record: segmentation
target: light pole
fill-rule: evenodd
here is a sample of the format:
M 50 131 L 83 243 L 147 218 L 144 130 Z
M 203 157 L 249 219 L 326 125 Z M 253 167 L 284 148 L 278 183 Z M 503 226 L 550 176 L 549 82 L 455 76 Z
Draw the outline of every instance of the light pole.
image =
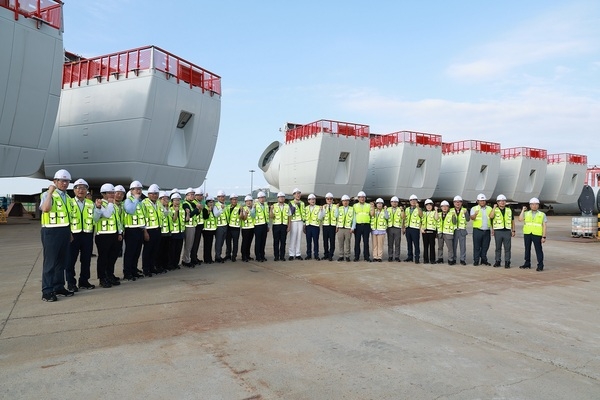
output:
M 252 169 L 250 170 L 249 171 L 251 175 L 251 186 L 250 184 L 251 188 L 250 195 L 253 196 L 253 175 L 255 171 L 255 170 Z

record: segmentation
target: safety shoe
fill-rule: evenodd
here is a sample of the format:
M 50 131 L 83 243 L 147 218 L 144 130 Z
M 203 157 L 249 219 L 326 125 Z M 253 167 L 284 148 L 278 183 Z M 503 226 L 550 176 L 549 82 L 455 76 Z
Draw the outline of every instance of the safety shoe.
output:
M 501 267 L 500 266 L 500 262 L 498 261 L 496 261 L 493 266 L 495 268 Z
M 55 296 L 56 295 L 60 295 L 65 297 L 69 297 L 74 296 L 74 292 L 66 289 L 64 287 L 54 291 Z
M 73 293 L 78 292 L 78 287 L 74 285 L 69 285 L 68 287 L 68 291 L 75 292 Z
M 508 269 L 510 268 L 510 262 L 505 262 L 505 268 Z
M 79 284 L 79 288 L 86 289 L 90 290 L 95 288 L 95 285 L 91 284 L 87 281 L 85 282 L 80 282 Z
M 58 300 L 56 295 L 52 292 L 48 293 L 43 293 L 42 298 L 43 301 L 48 302 L 54 302 Z

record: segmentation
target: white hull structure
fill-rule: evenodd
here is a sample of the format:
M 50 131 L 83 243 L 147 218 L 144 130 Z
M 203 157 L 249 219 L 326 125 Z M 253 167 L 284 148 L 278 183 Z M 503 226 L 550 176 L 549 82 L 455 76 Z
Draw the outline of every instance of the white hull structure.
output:
M 576 202 L 560 204 L 553 204 L 552 207 L 555 213 L 560 214 L 590 214 L 594 215 L 600 213 L 600 198 L 599 194 L 600 188 L 600 167 L 594 166 L 587 169 L 584 185 L 580 195 Z
M 0 1 L 0 90 L 0 177 L 31 176 L 41 169 L 45 153 L 50 141 L 59 105 L 63 59 L 62 2 L 47 0 L 22 0 Z
M 221 95 L 220 77 L 159 48 L 151 46 L 95 58 L 66 63 L 64 67 L 63 88 L 57 121 L 45 161 L 45 175 L 50 178 L 57 169 L 66 168 L 75 178 L 82 177 L 91 184 L 99 185 L 105 182 L 127 184 L 133 180 L 140 180 L 145 186 L 155 183 L 164 188 L 198 186 L 203 183 L 214 153 L 220 121 Z
M 408 199 L 413 193 L 421 200 L 432 196 L 437 185 L 442 159 L 442 140 L 440 135 L 405 131 L 401 131 L 385 135 L 372 135 L 370 141 L 370 150 L 368 171 L 364 188 L 369 197 L 380 197 L 388 199 L 395 195 L 402 199 Z
M 493 201 L 498 195 L 503 194 L 509 202 L 525 203 L 539 194 L 544 184 L 547 167 L 547 150 L 522 147 L 516 148 L 501 149 L 501 158 L 500 169 L 498 179 L 492 197 Z
M 267 182 L 275 188 L 288 194 L 292 193 L 294 188 L 299 188 L 304 194 L 313 193 L 318 196 L 324 196 L 329 192 L 338 198 L 345 194 L 354 195 L 363 188 L 367 172 L 369 152 L 369 126 L 329 120 L 321 120 L 308 124 L 287 129 L 285 145 L 278 142 L 271 143 L 260 157 L 258 165 L 263 172 Z
M 478 194 L 482 193 L 489 199 L 495 188 L 499 175 L 501 158 L 500 153 L 500 144 L 496 143 L 473 140 L 466 140 L 458 142 L 444 143 L 442 147 L 442 162 L 437 186 L 433 195 L 435 199 L 451 201 L 456 195 L 460 195 L 465 201 L 474 201 Z
M 583 155 L 563 153 L 559 154 L 548 155 L 548 163 L 545 181 L 539 196 L 540 203 L 572 203 L 577 202 L 579 196 L 586 177 L 587 163 L 587 157 Z

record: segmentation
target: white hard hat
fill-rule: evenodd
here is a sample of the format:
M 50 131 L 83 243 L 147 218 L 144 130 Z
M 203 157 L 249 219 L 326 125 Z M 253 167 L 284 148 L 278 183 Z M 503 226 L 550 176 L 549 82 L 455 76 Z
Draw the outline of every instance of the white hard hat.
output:
M 366 195 L 364 191 L 360 191 L 359 193 L 358 191 L 357 197 L 366 197 Z
M 507 200 L 506 196 L 503 195 L 503 194 L 499 194 L 501 195 L 498 195 L 496 201 L 505 201 Z
M 263 191 L 259 191 L 257 195 L 258 198 L 265 197 L 266 197 L 266 195 Z
M 399 198 L 397 196 L 393 196 L 390 201 L 393 202 L 399 202 Z
M 301 193 L 301 190 L 298 188 L 294 188 L 292 194 L 299 193 Z
M 214 201 L 214 198 L 212 196 L 208 196 L 206 199 L 206 202 L 213 201 Z
M 142 188 L 143 186 L 140 181 L 134 180 L 136 181 L 131 182 L 129 189 L 132 190 L 130 189 L 138 188 Z
M 342 201 L 350 200 L 350 197 L 348 195 L 344 194 L 341 198 Z
M 166 197 L 168 197 L 167 192 L 163 191 L 160 191 L 159 194 L 159 198 Z
M 332 198 L 334 197 L 332 193 L 328 192 L 325 196 L 325 198 Z
M 238 196 L 234 193 L 230 194 L 229 198 L 231 199 L 236 198 L 236 200 Z
M 106 183 L 101 186 L 100 191 L 102 193 L 110 192 L 114 192 L 115 191 L 115 187 L 111 184 L 110 183 Z
M 382 198 L 381 198 L 377 198 L 376 203 L 382 203 L 383 205 L 384 201 Z
M 217 195 L 217 197 L 221 196 L 225 196 L 225 192 L 222 190 L 218 190 Z
M 252 201 L 253 199 L 251 195 L 246 195 L 244 199 L 244 201 Z
M 118 185 L 114 187 L 115 192 L 119 192 L 126 193 L 126 192 L 125 188 L 121 185 Z
M 409 198 L 409 200 L 418 200 L 418 197 L 416 195 L 412 194 Z
M 159 193 L 160 191 L 160 189 L 158 185 L 156 184 L 151 184 L 148 190 L 148 193 Z
M 171 194 L 171 199 L 181 199 L 181 195 L 177 192 Z
M 195 193 L 195 189 L 191 187 L 188 187 L 185 192 L 186 196 L 189 193 Z
M 316 196 L 313 194 L 309 194 L 308 198 L 309 200 L 312 199 L 316 199 Z
M 202 195 L 204 194 L 202 189 L 199 187 L 200 188 L 196 188 L 194 192 L 195 192 L 195 195 Z
M 75 181 L 73 185 L 76 186 L 81 185 L 85 185 L 83 186 L 89 187 L 88 183 L 83 179 L 80 178 Z
M 443 206 L 449 206 L 449 202 L 445 200 L 443 201 L 442 201 L 440 205 Z
M 461 196 L 458 195 L 454 197 L 453 200 L 453 201 L 457 201 L 462 202 L 463 200 Z
M 540 202 L 538 198 L 534 197 L 529 200 L 530 205 L 531 204 L 540 204 Z
M 172 194 L 179 191 L 178 190 L 177 188 L 172 188 L 174 189 L 171 189 L 170 193 Z
M 485 195 L 486 194 L 481 193 L 477 195 L 477 201 L 486 201 L 487 199 Z
M 434 202 L 430 199 L 426 199 L 424 203 L 425 205 L 430 204 L 434 204 Z
M 281 192 L 278 192 L 277 197 L 285 197 L 285 193 Z
M 68 171 L 64 169 L 59 169 L 55 174 L 53 179 L 68 180 L 70 181 L 71 180 L 71 176 L 69 172 Z

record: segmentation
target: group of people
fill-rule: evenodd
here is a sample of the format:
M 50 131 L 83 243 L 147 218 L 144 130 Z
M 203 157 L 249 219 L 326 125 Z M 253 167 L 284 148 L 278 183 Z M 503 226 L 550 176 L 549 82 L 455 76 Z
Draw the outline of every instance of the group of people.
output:
M 423 241 L 423 262 L 434 264 L 444 262 L 444 246 L 448 265 L 466 264 L 466 241 L 468 220 L 473 222 L 473 265 L 490 265 L 486 255 L 493 235 L 496 245 L 494 268 L 501 266 L 503 247 L 505 268 L 511 268 L 511 238 L 515 236 L 514 216 L 503 195 L 499 195 L 493 208 L 482 193 L 477 198 L 477 205 L 467 211 L 460 196 L 453 198 L 453 207 L 446 201 L 441 201 L 439 209 L 430 198 L 425 201 L 423 210 L 416 195 L 409 196 L 409 206 L 401 207 L 398 197 L 392 197 L 388 207 L 381 197 L 373 203 L 366 203 L 366 194 L 360 191 L 353 205 L 348 195 L 343 195 L 339 204 L 335 204 L 333 195 L 327 192 L 324 205 L 316 205 L 316 195 L 310 193 L 305 204 L 300 189 L 294 189 L 291 202 L 282 191 L 277 194 L 277 202 L 269 206 L 264 192 L 258 192 L 256 200 L 248 195 L 240 205 L 236 194 L 231 194 L 227 205 L 225 192 L 218 191 L 216 197 L 206 196 L 200 188 L 188 188 L 183 195 L 176 189 L 164 192 L 155 184 L 150 185 L 144 197 L 140 181 L 132 181 L 128 193 L 122 185 L 103 184 L 100 189 L 101 199 L 89 199 L 89 186 L 84 179 L 77 179 L 73 184 L 74 198 L 68 195 L 66 190 L 72 178 L 67 170 L 58 170 L 40 203 L 42 229 L 41 235 L 44 252 L 42 284 L 42 301 L 56 301 L 58 296 L 72 296 L 80 289 L 95 289 L 90 282 L 90 268 L 94 241 L 97 249 L 97 277 L 102 288 L 109 288 L 120 284 L 120 278 L 115 275 L 115 263 L 123 255 L 123 279 L 133 281 L 179 268 L 238 260 L 238 250 L 242 261 L 267 262 L 265 247 L 268 233 L 272 231 L 274 261 L 309 260 L 334 260 L 337 241 L 338 261 L 351 262 L 351 239 L 354 235 L 353 261 L 358 262 L 362 256 L 365 261 L 382 262 L 386 235 L 388 261 L 400 261 L 401 236 L 406 236 L 407 257 L 403 261 L 421 263 L 420 239 Z M 535 247 L 538 271 L 544 270 L 542 245 L 546 237 L 546 215 L 539 210 L 539 201 L 533 197 L 530 202 L 530 212 L 523 208 L 518 220 L 524 221 L 525 261 L 521 268 L 531 268 L 531 244 Z M 81 266 L 78 281 L 74 267 L 79 257 Z M 303 235 L 306 241 L 306 254 L 302 256 L 301 248 Z M 323 239 L 322 259 L 319 247 L 321 232 Z M 202 259 L 198 254 L 202 240 L 203 244 Z M 142 269 L 137 269 L 140 256 Z M 254 241 L 253 258 L 250 250 Z

